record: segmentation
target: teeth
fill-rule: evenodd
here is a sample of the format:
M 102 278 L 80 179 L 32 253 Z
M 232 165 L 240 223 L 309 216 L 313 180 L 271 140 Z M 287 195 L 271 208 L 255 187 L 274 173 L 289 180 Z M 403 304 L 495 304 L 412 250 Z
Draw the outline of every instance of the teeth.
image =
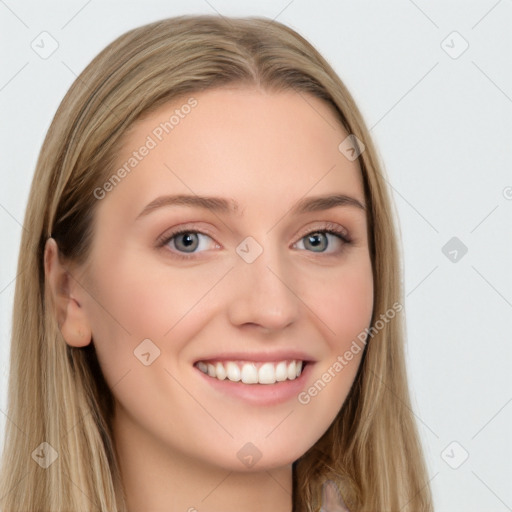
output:
M 215 367 L 216 377 L 221 380 L 222 380 L 226 379 L 227 375 L 227 373 L 224 367 L 221 363 L 217 363 Z
M 234 382 L 242 382 L 246 384 L 273 384 L 277 382 L 282 382 L 286 380 L 293 380 L 300 376 L 303 368 L 303 361 L 281 361 L 277 363 L 270 362 L 260 363 L 234 361 L 210 363 L 206 363 L 201 361 L 197 363 L 198 369 L 211 377 L 221 380 L 227 379 Z
M 274 365 L 271 363 L 264 363 L 260 368 L 258 372 L 258 382 L 262 384 L 272 384 L 276 382 L 276 373 Z
M 293 361 L 288 365 L 287 370 L 287 375 L 289 380 L 294 380 L 296 377 L 296 365 L 295 361 Z
M 240 381 L 241 377 L 241 373 L 240 369 L 236 363 L 229 361 L 226 365 L 227 374 L 227 378 L 231 381 L 236 382 Z
M 287 378 L 287 365 L 285 361 L 284 361 L 277 363 L 275 373 L 276 379 L 278 382 L 285 381 Z
M 258 371 L 254 364 L 243 364 L 241 374 L 241 379 L 243 383 L 248 384 L 254 384 L 258 383 Z

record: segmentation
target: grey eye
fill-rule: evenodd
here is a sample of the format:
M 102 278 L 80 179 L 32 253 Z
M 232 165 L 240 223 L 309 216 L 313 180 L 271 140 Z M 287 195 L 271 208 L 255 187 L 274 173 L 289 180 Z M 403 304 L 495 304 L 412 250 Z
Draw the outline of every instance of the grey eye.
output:
M 305 247 L 315 249 L 320 249 L 320 252 L 324 251 L 328 245 L 327 234 L 320 232 L 316 232 L 307 235 L 302 240 L 306 240 Z
M 185 252 L 194 252 L 197 248 L 199 242 L 198 237 L 198 233 L 192 232 L 186 232 L 174 236 L 174 243 L 175 247 L 179 250 L 183 250 Z

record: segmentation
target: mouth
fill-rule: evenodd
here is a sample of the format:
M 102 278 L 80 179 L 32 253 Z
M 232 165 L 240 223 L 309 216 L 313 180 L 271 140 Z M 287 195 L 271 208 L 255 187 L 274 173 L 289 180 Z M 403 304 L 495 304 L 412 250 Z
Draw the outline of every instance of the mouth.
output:
M 262 362 L 238 360 L 209 360 L 196 362 L 194 366 L 203 373 L 208 376 L 221 381 L 239 382 L 249 385 L 261 384 L 268 385 L 294 380 L 300 377 L 303 371 L 310 361 L 294 359 L 292 360 L 270 361 Z
M 242 403 L 260 407 L 275 406 L 297 400 L 300 393 L 307 387 L 313 376 L 312 372 L 315 362 L 296 359 L 285 359 L 278 361 L 217 360 L 204 360 L 196 362 L 193 366 L 201 380 L 221 399 L 237 400 Z

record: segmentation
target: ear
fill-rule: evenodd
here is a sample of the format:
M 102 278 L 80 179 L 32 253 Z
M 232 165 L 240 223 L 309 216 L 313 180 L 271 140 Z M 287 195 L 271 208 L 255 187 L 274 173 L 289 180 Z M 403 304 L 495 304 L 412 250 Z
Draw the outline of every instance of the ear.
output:
M 92 334 L 90 325 L 84 309 L 76 297 L 81 288 L 77 281 L 73 278 L 70 272 L 64 265 L 56 242 L 52 237 L 46 241 L 44 255 L 44 262 L 45 276 L 49 286 L 55 308 L 55 312 L 58 324 L 62 334 L 67 344 L 74 347 L 83 347 L 90 343 Z

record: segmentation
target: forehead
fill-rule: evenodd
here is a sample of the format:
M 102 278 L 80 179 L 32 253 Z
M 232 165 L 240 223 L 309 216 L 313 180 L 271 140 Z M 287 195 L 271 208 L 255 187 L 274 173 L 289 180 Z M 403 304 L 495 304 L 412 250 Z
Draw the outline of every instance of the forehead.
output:
M 119 208 L 139 209 L 159 195 L 181 193 L 235 197 L 243 205 L 257 204 L 259 208 L 277 207 L 305 195 L 332 192 L 349 193 L 364 201 L 361 174 L 357 161 L 349 161 L 337 148 L 347 135 L 331 106 L 312 95 L 291 90 L 272 92 L 257 89 L 224 87 L 183 96 L 158 108 L 135 123 L 124 136 L 112 174 L 124 168 L 122 176 L 102 203 L 118 203 Z

